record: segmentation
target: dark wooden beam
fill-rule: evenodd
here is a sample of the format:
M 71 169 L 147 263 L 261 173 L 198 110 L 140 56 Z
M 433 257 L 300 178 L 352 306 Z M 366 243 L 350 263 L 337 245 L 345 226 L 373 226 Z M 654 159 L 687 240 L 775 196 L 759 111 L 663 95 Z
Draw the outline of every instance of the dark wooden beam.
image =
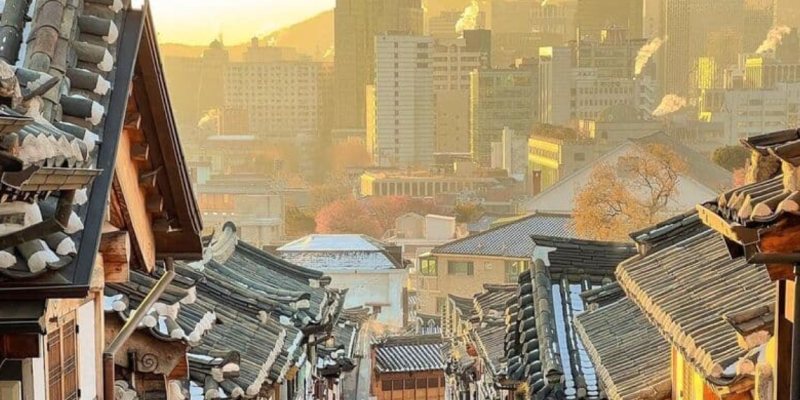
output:
M 151 193 L 147 195 L 146 202 L 146 210 L 150 213 L 159 213 L 163 211 L 164 207 L 164 197 L 157 193 Z
M 140 143 L 134 143 L 131 147 L 131 158 L 135 161 L 144 162 L 148 160 L 149 156 L 149 144 L 142 142 Z
M 152 225 L 154 233 L 155 232 L 168 232 L 170 229 L 170 220 L 166 219 L 161 218 L 163 219 L 158 219 L 154 220 Z
M 124 126 L 125 130 L 140 130 L 141 126 L 141 114 L 138 112 L 128 112 L 125 117 Z
M 0 335 L 0 355 L 4 358 L 13 359 L 36 358 L 41 356 L 40 352 L 39 343 L 40 342 L 38 334 L 28 333 L 30 334 L 14 334 Z
M 155 171 L 151 171 L 143 172 L 139 177 L 139 184 L 144 188 L 148 189 L 152 189 L 156 188 L 157 180 L 158 170 L 153 170 Z

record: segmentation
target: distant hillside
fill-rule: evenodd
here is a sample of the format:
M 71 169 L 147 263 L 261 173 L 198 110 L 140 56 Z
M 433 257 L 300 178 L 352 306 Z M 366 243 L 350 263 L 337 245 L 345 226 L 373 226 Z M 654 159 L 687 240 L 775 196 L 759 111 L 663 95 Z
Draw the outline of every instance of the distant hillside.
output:
M 271 33 L 265 36 L 260 37 L 262 45 L 272 41 L 276 46 L 296 48 L 300 53 L 308 55 L 318 60 L 327 55 L 325 59 L 332 60 L 332 52 L 334 40 L 334 10 L 328 10 L 303 21 Z M 166 57 L 200 57 L 205 46 L 193 46 L 171 43 L 163 43 L 161 47 L 161 54 Z M 463 10 L 472 0 L 426 0 L 427 16 L 435 16 L 444 11 L 450 11 Z M 227 46 L 232 60 L 237 61 L 241 60 L 249 42 Z M 481 11 L 487 12 L 487 18 L 490 14 L 489 1 L 479 0 Z
M 268 43 L 283 47 L 294 47 L 301 53 L 311 56 L 316 59 L 320 59 L 333 47 L 334 33 L 334 25 L 333 10 L 329 10 L 290 26 L 261 37 L 261 45 Z M 199 57 L 206 46 L 196 46 L 171 43 L 160 44 L 161 54 L 165 57 Z M 233 61 L 239 61 L 243 59 L 243 55 L 250 42 L 245 42 L 226 46 Z M 333 60 L 329 52 L 329 59 Z

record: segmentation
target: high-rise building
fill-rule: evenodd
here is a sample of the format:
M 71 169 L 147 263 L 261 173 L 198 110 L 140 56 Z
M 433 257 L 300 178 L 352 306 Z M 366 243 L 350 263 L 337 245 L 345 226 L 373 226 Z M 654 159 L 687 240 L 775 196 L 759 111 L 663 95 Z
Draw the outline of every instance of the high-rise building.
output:
M 534 32 L 534 11 L 539 7 L 537 1 L 519 0 L 492 0 L 492 10 L 491 17 L 493 50 L 494 50 L 493 66 L 508 67 L 515 63 L 516 59 L 534 57 L 537 48 L 542 45 L 542 40 L 547 41 L 548 33 Z
M 724 125 L 724 145 L 736 145 L 740 139 L 769 132 L 795 128 L 800 124 L 800 83 L 777 83 L 770 88 L 726 90 L 722 89 L 708 90 L 703 93 L 700 99 L 700 115 L 703 120 L 710 122 L 716 122 Z
M 643 29 L 643 0 L 578 0 L 575 20 L 576 28 L 580 30 L 581 35 L 587 35 L 595 38 L 599 37 L 601 31 L 610 27 L 617 27 L 626 29 L 631 32 L 633 37 L 637 37 L 641 36 Z
M 491 36 L 490 32 L 485 30 L 465 31 L 463 38 L 437 40 L 434 46 L 433 61 L 433 86 L 435 102 L 435 121 L 436 151 L 444 153 L 466 153 L 470 152 L 469 127 L 469 116 L 470 104 L 469 100 L 470 78 L 470 72 L 482 67 L 488 67 L 491 50 L 490 42 Z
M 775 21 L 776 25 L 786 25 L 793 28 L 800 28 L 800 2 L 793 0 L 776 0 L 775 13 Z
M 433 156 L 435 143 L 434 132 L 433 61 L 433 40 L 429 37 L 384 34 L 377 36 L 375 42 L 375 83 L 368 90 L 372 95 L 365 94 L 372 102 L 367 106 L 370 115 L 368 115 L 367 148 L 376 164 L 380 166 L 393 167 L 430 166 L 433 162 Z
M 400 33 L 420 36 L 423 32 L 423 12 L 421 0 L 337 0 L 334 13 L 335 23 L 335 82 L 336 108 L 334 129 L 364 129 L 365 124 L 366 94 L 366 86 L 372 83 L 375 63 L 375 36 L 384 33 Z
M 536 65 L 531 63 L 519 65 L 515 68 L 499 69 L 475 69 L 470 75 L 470 149 L 474 161 L 487 168 L 491 163 L 492 143 L 501 141 L 504 128 L 508 128 L 520 135 L 527 135 L 537 120 L 538 105 L 537 100 L 538 78 Z
M 655 81 L 647 69 L 639 75 L 635 75 L 635 61 L 639 48 L 646 43 L 646 39 L 628 39 L 624 28 L 602 30 L 599 39 L 586 37 L 579 41 L 572 41 L 569 46 L 540 48 L 540 104 L 540 121 L 547 124 L 564 125 L 583 119 L 595 120 L 605 110 L 610 107 L 624 104 L 643 111 L 651 111 L 656 107 L 658 99 L 655 93 Z
M 317 136 L 318 98 L 317 82 L 318 68 L 316 63 L 308 61 L 277 61 L 262 63 L 232 63 L 226 68 L 224 77 L 225 91 L 224 101 L 226 107 L 247 110 L 251 133 L 257 136 L 279 139 L 291 139 L 301 136 Z
M 533 19 L 535 4 L 537 2 L 526 0 L 492 0 L 491 28 L 494 33 L 516 33 L 531 32 L 533 28 Z
M 648 41 L 637 36 L 629 36 L 629 30 L 622 28 L 610 28 L 600 31 L 599 39 L 585 38 L 573 43 L 575 58 L 575 66 L 579 68 L 597 68 L 597 75 L 602 77 L 633 78 L 635 74 L 635 62 L 639 49 Z
M 739 53 L 754 52 L 772 25 L 773 6 L 771 0 L 665 0 L 663 4 L 660 37 L 667 39 L 658 54 L 659 62 L 659 82 L 664 92 L 686 96 L 697 92 L 698 63 L 702 57 L 712 57 L 718 68 L 723 68 L 735 61 Z M 719 77 L 722 71 L 717 71 Z
M 557 35 L 559 39 L 558 45 L 575 36 L 575 16 L 577 5 L 575 0 L 559 0 L 561 1 L 534 2 L 533 9 L 533 16 L 532 20 L 533 24 L 532 30 L 539 33 Z
M 541 47 L 539 53 L 538 116 L 541 123 L 556 125 L 563 125 L 569 122 L 571 115 L 571 106 L 570 102 L 573 74 L 572 48 L 567 47 Z

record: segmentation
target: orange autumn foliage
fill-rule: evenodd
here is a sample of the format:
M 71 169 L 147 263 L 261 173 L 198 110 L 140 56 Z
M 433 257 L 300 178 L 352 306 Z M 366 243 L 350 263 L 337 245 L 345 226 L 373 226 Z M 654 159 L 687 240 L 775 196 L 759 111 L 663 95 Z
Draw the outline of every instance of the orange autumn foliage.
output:
M 662 145 L 648 145 L 621 157 L 614 164 L 602 163 L 595 166 L 587 184 L 579 190 L 574 201 L 575 207 L 574 220 L 575 228 L 578 234 L 587 238 L 597 240 L 628 240 L 629 233 L 652 225 L 669 216 L 669 205 L 678 193 L 678 185 L 679 175 L 687 170 L 686 163 L 677 153 Z

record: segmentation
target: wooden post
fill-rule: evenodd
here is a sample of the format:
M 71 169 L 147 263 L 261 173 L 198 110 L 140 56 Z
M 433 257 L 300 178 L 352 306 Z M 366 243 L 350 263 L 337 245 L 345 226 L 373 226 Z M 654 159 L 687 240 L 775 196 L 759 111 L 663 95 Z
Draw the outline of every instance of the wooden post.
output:
M 105 281 L 112 283 L 124 283 L 128 281 L 129 277 L 131 251 L 130 238 L 127 231 L 116 231 L 102 234 L 99 250 L 103 259 L 104 273 Z

